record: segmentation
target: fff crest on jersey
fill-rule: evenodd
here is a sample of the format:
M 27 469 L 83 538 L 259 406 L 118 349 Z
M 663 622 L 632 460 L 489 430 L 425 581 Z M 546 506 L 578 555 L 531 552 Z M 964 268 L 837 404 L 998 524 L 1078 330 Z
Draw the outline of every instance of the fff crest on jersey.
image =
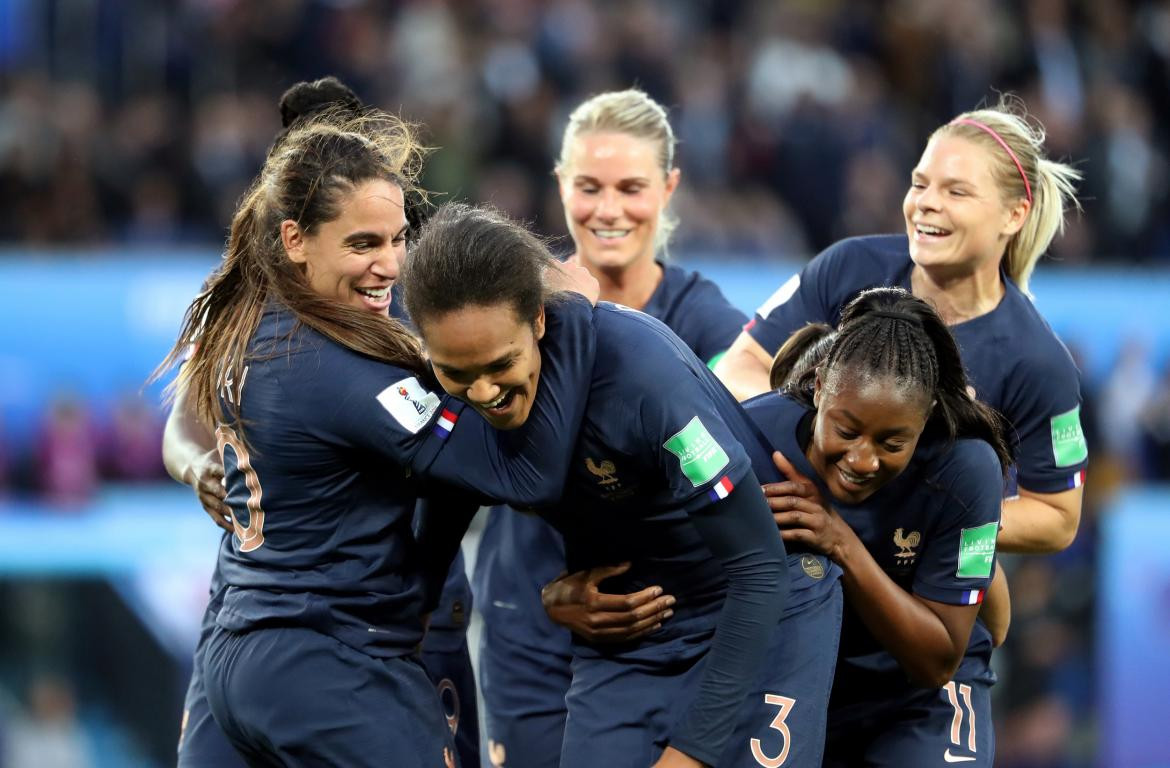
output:
M 616 466 L 612 460 L 602 460 L 599 464 L 592 459 L 587 457 L 585 461 L 586 469 L 597 478 L 599 486 L 608 486 L 620 482 L 616 475 Z
M 915 549 L 921 543 L 921 533 L 918 531 L 911 531 L 908 535 L 903 533 L 904 529 L 900 527 L 894 531 L 893 538 L 893 543 L 900 550 L 894 554 L 898 565 L 910 565 L 918 555 Z

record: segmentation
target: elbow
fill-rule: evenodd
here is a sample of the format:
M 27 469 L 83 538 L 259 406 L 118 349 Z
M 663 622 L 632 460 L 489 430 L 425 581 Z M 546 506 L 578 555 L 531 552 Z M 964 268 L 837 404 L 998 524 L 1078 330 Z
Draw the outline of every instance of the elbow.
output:
M 962 659 L 961 655 L 955 657 L 949 654 L 945 657 L 931 658 L 916 658 L 908 664 L 903 663 L 903 668 L 910 682 L 917 687 L 932 689 L 942 688 L 953 678 Z
M 1070 514 L 1066 515 L 1063 524 L 1055 537 L 1054 543 L 1055 547 L 1054 552 L 1060 552 L 1070 547 L 1075 540 L 1079 526 L 1079 521 L 1080 515 L 1078 510 L 1076 514 Z
M 1009 626 L 1005 624 L 1001 627 L 997 627 L 993 629 L 989 627 L 989 632 L 993 649 L 994 648 L 998 648 L 1002 646 L 1007 639 Z

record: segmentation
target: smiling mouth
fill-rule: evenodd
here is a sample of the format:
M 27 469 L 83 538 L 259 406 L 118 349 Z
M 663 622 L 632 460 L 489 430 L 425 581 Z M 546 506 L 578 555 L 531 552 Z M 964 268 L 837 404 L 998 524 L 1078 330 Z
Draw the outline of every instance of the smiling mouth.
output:
M 502 393 L 496 400 L 489 403 L 478 404 L 478 407 L 484 411 L 491 414 L 500 414 L 508 410 L 515 398 L 517 392 L 516 388 L 512 388 Z
M 386 286 L 381 288 L 354 288 L 356 292 L 375 301 L 384 301 L 388 296 L 392 286 Z
M 950 231 L 938 227 L 921 224 L 915 224 L 915 233 L 920 236 L 931 238 L 938 238 L 950 235 Z
M 620 239 L 628 235 L 633 230 L 627 229 L 596 229 L 591 230 L 596 237 L 603 240 L 613 240 Z
M 842 478 L 848 485 L 855 486 L 859 488 L 864 488 L 876 479 L 876 474 L 866 475 L 858 475 L 837 465 L 836 468 Z

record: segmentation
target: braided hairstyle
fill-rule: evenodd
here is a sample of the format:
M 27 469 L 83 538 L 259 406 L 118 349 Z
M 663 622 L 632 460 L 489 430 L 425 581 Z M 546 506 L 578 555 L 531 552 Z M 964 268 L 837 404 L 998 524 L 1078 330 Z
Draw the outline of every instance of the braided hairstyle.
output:
M 901 386 L 918 389 L 926 403 L 934 403 L 925 428 L 950 440 L 960 437 L 982 439 L 993 447 L 1005 470 L 1013 461 L 1012 451 L 1005 437 L 1008 427 L 1006 420 L 996 411 L 972 397 L 958 346 L 951 332 L 929 304 L 900 288 L 876 288 L 862 292 L 844 308 L 836 337 L 817 371 L 823 386 L 842 374 L 893 378 Z M 807 387 L 792 386 L 789 393 L 812 406 L 812 397 Z

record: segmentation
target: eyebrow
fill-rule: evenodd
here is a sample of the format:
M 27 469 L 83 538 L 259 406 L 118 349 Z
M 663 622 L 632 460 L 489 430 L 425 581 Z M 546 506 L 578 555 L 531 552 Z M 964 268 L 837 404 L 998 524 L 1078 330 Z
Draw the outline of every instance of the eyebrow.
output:
M 857 417 L 847 409 L 843 407 L 838 409 L 842 416 L 846 418 L 856 425 L 863 424 L 862 420 Z M 890 430 L 882 434 L 883 437 L 900 436 L 910 434 L 912 430 L 905 428 L 899 428 L 894 430 Z
M 967 185 L 974 186 L 974 182 L 968 180 L 955 177 L 945 177 L 939 180 L 940 185 L 944 186 Z M 926 174 L 916 170 L 912 172 L 912 179 L 923 179 L 927 178 Z
M 575 182 L 590 182 L 599 184 L 600 182 L 597 178 L 584 174 L 577 174 L 573 177 Z M 618 180 L 618 183 L 628 182 L 633 181 L 645 183 L 649 183 L 651 181 L 649 177 L 635 176 L 625 177 Z
M 516 359 L 520 353 L 518 349 L 507 353 L 479 367 L 483 369 L 488 369 L 498 367 L 502 367 Z M 463 374 L 465 371 L 457 367 L 446 365 L 439 362 L 434 365 L 446 374 L 451 375 Z
M 367 231 L 361 231 L 357 232 L 351 233 L 342 240 L 346 244 L 363 240 L 379 240 L 383 239 L 383 235 L 379 232 Z

